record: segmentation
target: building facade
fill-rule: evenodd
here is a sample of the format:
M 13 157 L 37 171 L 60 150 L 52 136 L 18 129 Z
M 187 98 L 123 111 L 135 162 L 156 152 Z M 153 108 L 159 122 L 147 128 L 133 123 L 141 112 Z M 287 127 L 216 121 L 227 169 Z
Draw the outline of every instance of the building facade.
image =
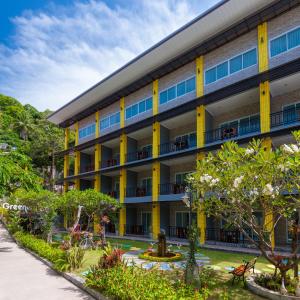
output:
M 72 185 L 78 189 L 93 188 L 116 198 L 124 205 L 119 214 L 119 224 L 111 224 L 107 229 L 111 234 L 156 237 L 162 228 L 171 239 L 185 239 L 189 216 L 188 210 L 181 200 L 185 190 L 185 176 L 196 169 L 196 162 L 204 157 L 207 152 L 217 150 L 226 140 L 234 140 L 243 145 L 255 138 L 263 139 L 266 148 L 277 147 L 292 140 L 291 131 L 299 129 L 300 121 L 300 1 L 286 0 L 256 0 L 248 1 L 231 0 L 223 1 L 135 59 L 51 115 L 49 120 L 65 128 L 65 150 L 58 155 L 64 155 L 64 188 L 66 192 Z M 241 233 L 218 220 L 207 216 L 199 210 L 192 214 L 200 230 L 200 243 L 244 245 L 248 243 Z M 289 244 L 288 220 L 281 220 L 275 230 L 275 246 L 285 246 Z M 75 144 L 69 144 L 70 131 L 75 131 Z M 264 211 L 258 211 L 257 216 L 263 220 Z

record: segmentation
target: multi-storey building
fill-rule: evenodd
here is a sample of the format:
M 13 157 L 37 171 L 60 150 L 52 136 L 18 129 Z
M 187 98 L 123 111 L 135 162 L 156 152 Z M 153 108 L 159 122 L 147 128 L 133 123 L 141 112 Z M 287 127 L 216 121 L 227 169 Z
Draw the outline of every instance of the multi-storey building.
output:
M 124 205 L 119 214 L 119 223 L 107 230 L 122 235 L 156 236 L 162 228 L 170 238 L 185 238 L 189 215 L 187 209 L 181 200 L 185 189 L 185 175 L 195 170 L 197 160 L 202 159 L 207 152 L 218 149 L 224 141 L 234 140 L 242 145 L 254 138 L 262 138 L 266 148 L 276 147 L 291 140 L 291 131 L 298 128 L 300 124 L 300 0 L 254 0 L 250 1 L 224 0 L 157 44 L 52 114 L 49 120 L 65 128 L 65 150 L 59 155 L 64 155 L 64 190 L 73 185 L 79 189 L 93 188 L 117 198 Z M 201 243 L 246 243 L 242 235 L 233 228 L 226 226 L 221 221 L 205 215 L 199 211 L 193 215 L 201 232 Z M 281 220 L 276 228 L 275 237 L 276 245 L 286 245 L 289 240 L 287 220 Z M 75 131 L 75 145 L 69 145 L 69 132 Z M 264 211 L 258 211 L 256 215 L 262 219 Z

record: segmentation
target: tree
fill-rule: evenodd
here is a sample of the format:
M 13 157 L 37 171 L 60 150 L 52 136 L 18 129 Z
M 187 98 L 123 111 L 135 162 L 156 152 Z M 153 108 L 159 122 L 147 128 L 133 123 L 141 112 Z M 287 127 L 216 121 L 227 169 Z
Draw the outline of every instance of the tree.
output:
M 33 130 L 34 126 L 33 118 L 32 117 L 29 112 L 23 109 L 16 115 L 15 124 L 14 122 L 14 127 L 18 132 L 19 133 L 21 138 L 26 141 L 28 140 L 29 132 Z
M 270 263 L 279 268 L 282 277 L 285 281 L 286 271 L 298 264 L 297 257 L 298 246 L 294 246 L 291 253 L 289 262 L 285 264 L 277 260 L 273 247 L 274 231 L 280 219 L 284 218 L 291 219 L 295 210 L 300 206 L 298 195 L 295 191 L 299 191 L 299 183 L 300 151 L 299 147 L 300 137 L 300 131 L 293 134 L 298 144 L 284 145 L 273 151 L 266 150 L 262 141 L 252 141 L 247 148 L 240 147 L 234 142 L 225 143 L 220 150 L 215 153 L 209 153 L 205 159 L 199 161 L 196 172 L 189 179 L 200 196 L 196 204 L 203 206 L 207 215 L 223 219 L 226 223 L 236 228 L 253 244 L 259 249 L 262 254 Z M 260 224 L 255 213 L 258 209 L 264 211 L 263 224 Z

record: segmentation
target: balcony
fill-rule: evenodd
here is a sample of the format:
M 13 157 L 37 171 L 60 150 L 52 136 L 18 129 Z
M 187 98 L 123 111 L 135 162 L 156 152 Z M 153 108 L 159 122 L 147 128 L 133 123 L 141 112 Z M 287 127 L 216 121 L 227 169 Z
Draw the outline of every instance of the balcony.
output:
M 182 184 L 168 183 L 163 183 L 165 184 L 160 184 L 159 189 L 160 187 L 160 195 L 180 194 L 186 193 L 185 192 L 186 184 Z
M 146 150 L 142 150 L 129 153 L 126 155 L 127 161 L 128 162 L 138 161 L 153 157 L 152 156 L 152 146 L 150 149 Z
M 126 224 L 125 227 L 125 234 L 127 235 L 131 235 L 148 236 L 150 234 L 149 230 L 146 229 L 146 226 L 140 225 L 136 225 Z
M 196 141 L 180 140 L 182 141 L 175 141 L 162 144 L 159 147 L 159 151 L 161 155 L 175 152 L 190 149 L 196 147 Z
M 81 169 L 81 173 L 91 172 L 95 170 L 95 166 L 92 164 L 90 165 L 84 165 Z
M 296 123 L 300 122 L 300 108 L 296 109 L 285 110 L 273 113 L 270 115 L 271 121 L 271 128 L 282 127 L 290 126 Z
M 255 133 L 258 133 L 260 130 L 260 118 L 255 118 L 257 119 L 253 120 L 249 126 L 231 127 L 225 127 L 205 132 L 205 136 L 206 144 L 214 143 L 217 142 L 221 142 L 232 139 Z
M 152 194 L 152 187 L 150 186 L 146 186 L 148 187 L 130 187 L 126 188 L 126 197 L 142 197 L 151 196 Z
M 119 157 L 114 157 L 116 158 L 107 159 L 101 162 L 101 167 L 103 168 L 107 168 L 115 166 L 118 166 L 120 163 Z

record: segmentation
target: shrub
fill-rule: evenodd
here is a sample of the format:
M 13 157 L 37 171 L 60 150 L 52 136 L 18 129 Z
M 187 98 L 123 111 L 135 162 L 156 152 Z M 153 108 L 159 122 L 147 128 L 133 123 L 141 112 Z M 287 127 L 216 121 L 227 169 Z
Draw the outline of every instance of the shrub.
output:
M 104 249 L 103 255 L 100 258 L 98 264 L 98 268 L 104 269 L 111 268 L 121 263 L 122 259 L 122 255 L 124 254 L 124 251 L 120 249 L 116 248 L 113 249 L 109 243 Z
M 92 267 L 90 272 L 87 276 L 86 285 L 97 290 L 114 299 L 142 299 L 146 300 L 155 299 L 204 299 L 203 295 L 190 286 L 184 284 L 183 279 L 179 280 L 177 275 L 173 280 L 169 278 L 170 275 L 166 276 L 157 270 L 146 271 L 140 268 L 134 267 L 128 267 L 122 264 L 115 265 L 115 267 L 107 269 L 102 269 L 98 267 Z
M 84 250 L 77 246 L 74 246 L 67 251 L 66 254 L 67 261 L 70 267 L 70 270 L 75 270 L 81 267 L 83 263 L 83 260 L 85 252 Z
M 30 234 L 21 232 L 17 232 L 14 236 L 17 241 L 24 247 L 36 253 L 40 256 L 46 259 L 51 262 L 55 265 L 58 260 L 62 260 L 66 261 L 66 255 L 64 251 L 60 249 L 52 247 L 52 246 L 43 240 L 33 236 Z
M 151 261 L 160 262 L 173 262 L 182 260 L 184 257 L 184 255 L 176 252 L 172 253 L 172 256 L 168 257 L 166 256 L 164 257 L 152 256 L 153 252 L 154 254 L 158 254 L 154 252 L 146 251 L 146 252 L 139 254 L 139 258 Z

